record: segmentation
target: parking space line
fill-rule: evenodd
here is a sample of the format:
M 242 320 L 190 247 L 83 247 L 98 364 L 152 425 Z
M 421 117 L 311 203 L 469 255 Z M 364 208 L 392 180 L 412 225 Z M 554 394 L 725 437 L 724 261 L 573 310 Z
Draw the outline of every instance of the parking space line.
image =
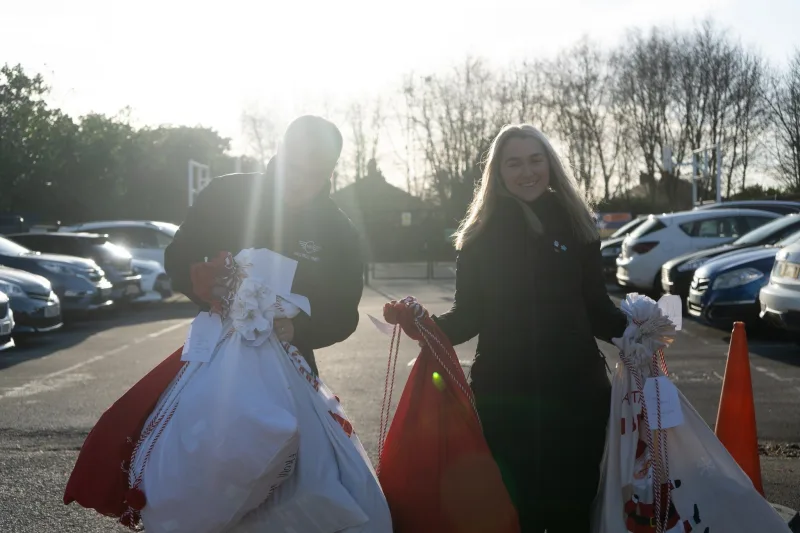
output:
M 782 377 L 775 373 L 763 367 L 751 365 L 755 370 L 777 381 L 782 382 L 790 382 L 794 381 L 794 378 L 786 378 Z
M 72 383 L 76 382 L 75 376 L 67 376 L 84 367 L 107 358 L 112 357 L 145 340 L 155 338 L 190 324 L 191 320 L 185 320 L 134 340 L 133 342 L 121 345 L 106 352 L 92 357 L 74 365 L 30 381 L 20 386 L 9 389 L 0 395 L 0 400 L 5 398 L 30 396 L 44 392 L 55 390 Z

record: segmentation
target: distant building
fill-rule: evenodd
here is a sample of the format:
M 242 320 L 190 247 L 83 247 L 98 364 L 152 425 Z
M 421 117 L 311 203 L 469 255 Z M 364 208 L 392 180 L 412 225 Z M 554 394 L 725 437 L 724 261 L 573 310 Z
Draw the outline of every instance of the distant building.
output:
M 438 206 L 411 194 L 387 182 L 374 160 L 370 160 L 367 175 L 333 193 L 333 197 L 337 204 L 351 219 L 362 237 L 370 262 L 395 262 L 431 260 L 451 260 L 453 246 L 446 242 L 442 213 Z

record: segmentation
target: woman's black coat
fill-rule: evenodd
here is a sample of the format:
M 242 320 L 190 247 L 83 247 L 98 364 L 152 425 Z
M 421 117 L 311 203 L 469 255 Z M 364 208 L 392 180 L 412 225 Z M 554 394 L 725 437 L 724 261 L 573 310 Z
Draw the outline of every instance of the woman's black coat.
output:
M 434 319 L 455 346 L 479 336 L 478 347 L 470 378 L 475 395 L 576 393 L 605 390 L 609 387 L 603 358 L 597 347 L 595 337 L 606 341 L 621 336 L 627 324 L 626 317 L 609 298 L 603 277 L 599 241 L 588 243 L 580 242 L 556 192 L 548 192 L 530 205 L 545 225 L 545 235 L 535 236 L 528 230 L 521 207 L 513 199 L 499 198 L 496 210 L 480 235 L 460 252 L 457 262 L 456 292 L 452 309 Z

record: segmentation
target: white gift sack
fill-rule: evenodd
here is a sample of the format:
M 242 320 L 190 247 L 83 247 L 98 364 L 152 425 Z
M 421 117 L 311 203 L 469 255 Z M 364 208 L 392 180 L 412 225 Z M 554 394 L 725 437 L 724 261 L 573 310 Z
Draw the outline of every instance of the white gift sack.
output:
M 300 440 L 296 406 L 284 363 L 285 353 L 272 334 L 273 318 L 296 316 L 302 306 L 309 312 L 307 299 L 290 293 L 297 262 L 268 250 L 244 250 L 235 257 L 242 270 L 242 278 L 224 323 L 215 315 L 202 313 L 193 321 L 182 358 L 187 363 L 162 397 L 145 425 L 142 438 L 136 449 L 129 474 L 130 484 L 144 491 L 146 505 L 141 511 L 142 522 L 149 531 L 212 533 L 226 531 L 268 498 L 294 472 Z
M 186 363 L 205 366 L 197 370 L 181 392 L 179 406 L 155 443 L 142 476 L 142 487 L 148 502 L 141 513 L 146 530 L 156 533 L 183 532 L 211 533 L 224 531 L 267 498 L 292 470 L 297 455 L 299 436 L 294 404 L 278 354 L 264 354 L 262 349 L 245 346 L 235 335 L 210 363 Z M 135 467 L 141 468 L 149 441 L 138 455 Z
M 295 347 L 285 345 L 287 355 L 285 360 L 291 374 L 290 381 L 295 391 L 301 435 L 299 457 L 295 474 L 285 483 L 260 507 L 244 519 L 234 533 L 283 533 L 289 531 L 308 533 L 391 533 L 392 525 L 389 508 L 367 454 L 339 402 L 327 386 L 313 373 L 305 360 Z
M 687 400 L 665 376 L 663 355 L 654 355 L 671 344 L 675 329 L 653 300 L 637 294 L 627 296 L 622 308 L 632 320 L 622 339 L 613 340 L 622 352 L 613 377 L 610 418 L 592 529 L 594 533 L 652 533 L 659 531 L 674 533 L 789 533 L 789 528 L 768 502 L 754 489 L 753 484 Z M 646 385 L 648 378 L 659 377 L 659 403 L 650 395 L 655 385 Z M 660 415 L 662 430 L 651 430 L 648 420 L 657 428 Z

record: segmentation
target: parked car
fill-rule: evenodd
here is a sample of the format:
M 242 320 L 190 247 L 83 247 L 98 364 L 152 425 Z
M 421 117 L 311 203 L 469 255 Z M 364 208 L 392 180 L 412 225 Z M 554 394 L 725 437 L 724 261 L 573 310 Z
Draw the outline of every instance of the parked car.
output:
M 775 244 L 735 251 L 719 256 L 697 269 L 694 275 L 687 304 L 689 314 L 713 325 L 726 326 L 737 320 L 753 323 L 759 321 L 760 310 L 759 295 L 762 287 L 767 283 L 778 253 L 784 247 L 800 242 L 800 232 L 796 232 Z
M 143 294 L 134 301 L 138 303 L 143 302 L 159 301 L 171 296 L 173 292 L 170 280 L 161 264 L 155 261 L 133 259 L 133 268 L 141 275 L 142 279 L 141 283 Z
M 10 298 L 10 307 L 14 314 L 14 334 L 44 333 L 60 328 L 63 324 L 60 300 L 53 290 L 51 283 L 46 278 L 17 269 L 0 266 L 0 290 Z
M 709 210 L 720 209 L 739 208 L 754 209 L 773 212 L 783 215 L 794 213 L 800 213 L 800 202 L 777 200 L 737 200 L 718 203 L 711 203 L 695 207 L 695 210 Z
M 69 255 L 93 260 L 101 267 L 106 277 L 113 287 L 111 297 L 115 302 L 130 302 L 143 295 L 143 290 L 141 285 L 142 275 L 134 271 L 132 256 L 127 250 L 109 241 L 108 236 L 91 233 L 80 233 L 52 232 L 50 233 L 26 233 L 7 235 L 7 238 L 31 250 L 43 253 Z
M 15 345 L 12 335 L 15 323 L 14 324 L 13 312 L 10 306 L 10 300 L 4 292 L 0 291 L 0 352 L 13 348 Z
M 616 260 L 617 268 L 617 280 L 620 285 L 650 291 L 661 292 L 661 270 L 664 263 L 683 254 L 729 243 L 750 231 L 781 216 L 776 213 L 746 209 L 717 209 L 713 210 L 695 210 L 670 214 L 652 215 L 623 240 L 622 253 Z
M 59 231 L 68 232 L 94 232 L 108 235 L 111 242 L 124 247 L 137 259 L 154 260 L 164 265 L 164 252 L 166 248 L 172 241 L 178 229 L 177 225 L 166 222 L 148 221 L 95 221 L 59 228 Z
M 760 314 L 763 319 L 773 325 L 800 335 L 800 243 L 796 243 L 779 250 L 768 283 L 761 289 L 759 297 L 760 303 Z
M 622 244 L 626 236 L 627 236 L 648 219 L 647 215 L 642 215 L 628 222 L 617 230 L 606 239 L 602 240 L 600 246 L 603 263 L 604 273 L 608 281 L 616 282 L 616 274 L 617 270 L 616 259 L 621 254 Z
M 695 271 L 701 266 L 716 257 L 738 250 L 774 244 L 800 230 L 800 214 L 794 213 L 771 221 L 745 234 L 731 243 L 682 255 L 670 260 L 663 265 L 661 278 L 663 291 L 668 294 L 676 294 L 686 301 Z
M 112 305 L 112 285 L 105 277 L 105 273 L 93 260 L 57 254 L 40 254 L 0 236 L 0 265 L 14 268 L 42 276 L 49 281 L 65 313 L 91 311 Z

